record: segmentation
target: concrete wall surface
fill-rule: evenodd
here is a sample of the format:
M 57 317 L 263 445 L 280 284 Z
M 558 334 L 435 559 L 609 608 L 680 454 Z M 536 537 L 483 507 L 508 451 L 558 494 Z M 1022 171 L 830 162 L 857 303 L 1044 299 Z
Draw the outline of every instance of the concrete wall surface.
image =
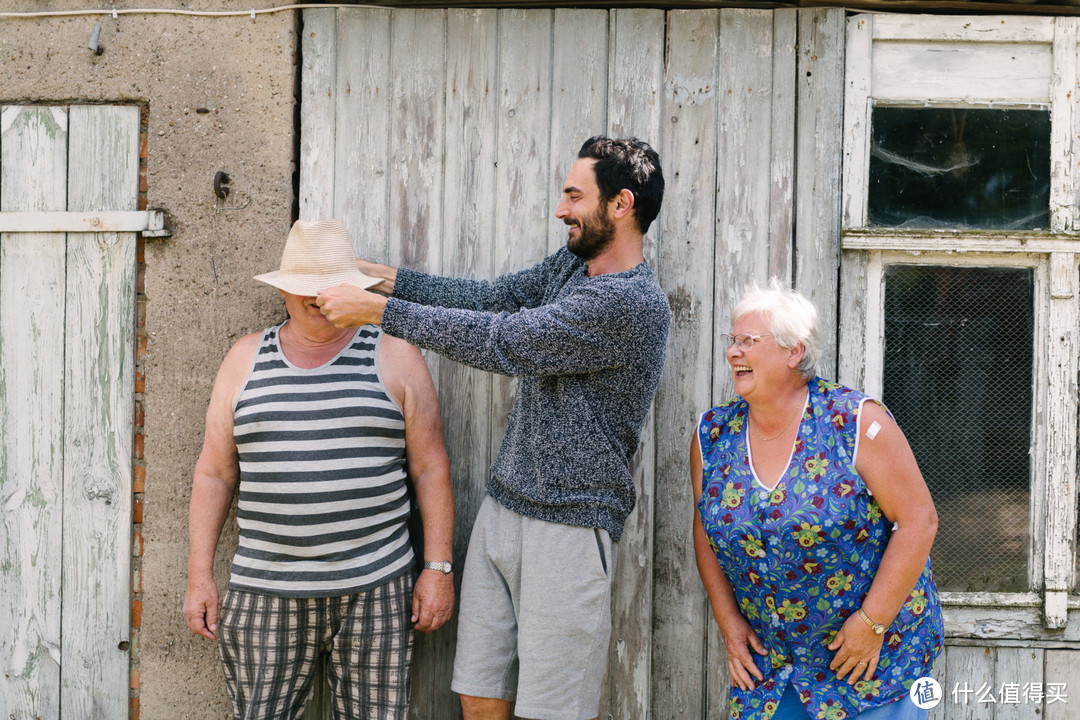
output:
M 135 547 L 135 598 L 142 610 L 133 612 L 133 716 L 160 720 L 228 717 L 229 710 L 215 644 L 188 633 L 180 612 L 186 586 L 187 514 L 192 470 L 201 445 L 203 418 L 217 368 L 229 347 L 241 336 L 283 318 L 285 310 L 276 291 L 252 280 L 251 275 L 276 268 L 292 216 L 299 13 L 284 12 L 252 18 L 133 14 L 0 19 L 0 103 L 134 103 L 143 107 L 146 207 L 166 209 L 171 237 L 146 241 L 144 257 L 145 351 L 140 348 L 145 389 L 140 393 L 145 463 L 136 444 L 136 466 L 145 465 L 145 486 L 140 505 L 137 491 Z M 115 7 L 181 7 L 186 10 L 246 10 L 252 6 L 231 0 L 109 2 Z M 3 11 L 54 11 L 101 7 L 104 3 L 81 0 L 6 0 Z M 222 587 L 227 579 L 227 561 L 235 546 L 235 528 L 231 518 L 218 549 L 218 578 Z M 213 178 L 219 169 L 229 173 L 232 191 L 224 202 L 213 195 Z M 96 22 L 101 24 L 99 56 L 86 47 Z

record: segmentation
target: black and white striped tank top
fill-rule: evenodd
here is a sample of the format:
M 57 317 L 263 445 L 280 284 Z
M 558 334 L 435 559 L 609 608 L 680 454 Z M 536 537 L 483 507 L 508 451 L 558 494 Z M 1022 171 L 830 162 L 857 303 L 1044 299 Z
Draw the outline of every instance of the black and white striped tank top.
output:
M 402 411 L 383 385 L 378 364 L 379 327 L 359 327 L 350 342 L 334 359 L 316 369 L 294 367 L 281 350 L 278 336 L 283 324 L 265 330 L 250 375 L 234 406 L 234 438 L 239 453 L 240 481 L 238 504 L 239 546 L 233 562 L 230 588 L 288 597 L 327 597 L 351 594 L 375 587 L 410 570 L 413 560 L 407 525 L 410 509 L 405 482 L 405 426 Z

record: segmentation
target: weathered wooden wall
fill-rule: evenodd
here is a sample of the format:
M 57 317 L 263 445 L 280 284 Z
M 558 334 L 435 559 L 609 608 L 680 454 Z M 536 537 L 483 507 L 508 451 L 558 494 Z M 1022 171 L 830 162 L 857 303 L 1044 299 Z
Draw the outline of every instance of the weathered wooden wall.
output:
M 941 683 L 944 693 L 943 702 L 930 711 L 930 720 L 1030 720 L 1035 717 L 1050 720 L 1072 720 L 1077 716 L 1075 706 L 1077 689 L 1080 685 L 1080 664 L 1076 661 L 1080 654 L 1076 649 L 1044 647 L 1037 643 L 1014 642 L 990 645 L 980 642 L 955 639 L 949 642 L 935 665 L 934 677 Z
M 583 139 L 594 134 L 641 136 L 660 151 L 667 183 L 665 204 L 647 239 L 646 257 L 657 269 L 672 306 L 673 322 L 666 370 L 634 464 L 640 497 L 620 545 L 608 677 L 601 715 L 612 719 L 726 718 L 727 681 L 723 647 L 698 579 L 691 544 L 692 492 L 687 475 L 689 440 L 698 413 L 730 394 L 729 371 L 715 334 L 728 328 L 730 308 L 747 284 L 777 276 L 811 295 L 826 321 L 824 376 L 836 376 L 840 262 L 842 125 L 845 76 L 845 16 L 843 10 L 685 10 L 361 9 L 304 11 L 302 87 L 301 216 L 342 218 L 363 256 L 437 273 L 484 278 L 531 265 L 565 242 L 565 228 L 553 215 L 563 180 Z M 456 561 L 463 561 L 469 532 L 513 400 L 514 382 L 429 356 L 439 391 L 457 498 Z M 1037 677 L 1074 677 L 1067 646 L 998 648 L 962 641 L 943 655 L 936 677 L 949 689 L 952 679 L 972 681 L 981 673 L 1004 682 L 1035 682 Z M 452 624 L 419 642 L 415 673 L 413 718 L 460 717 L 449 686 L 456 628 Z M 845 273 L 859 275 L 859 256 L 847 252 Z M 1045 706 L 1046 717 L 1064 717 L 1061 703 Z M 964 717 L 986 717 L 986 706 L 971 705 Z M 1020 717 L 1000 708 L 995 718 Z
M 730 305 L 749 281 L 796 277 L 827 305 L 834 303 L 838 262 L 839 124 L 844 17 L 841 11 L 694 10 L 345 10 L 305 11 L 303 32 L 301 216 L 342 218 L 362 255 L 433 272 L 487 278 L 537 262 L 565 242 L 565 228 L 553 215 L 563 180 L 583 139 L 595 134 L 642 137 L 660 151 L 668 186 L 664 207 L 647 240 L 647 254 L 671 300 L 674 315 L 667 368 L 634 465 L 640 497 L 620 547 L 605 714 L 615 718 L 722 716 L 727 689 L 722 647 L 699 583 L 690 542 L 691 489 L 685 468 L 690 436 L 697 414 L 728 394 L 728 372 L 713 331 L 727 327 Z M 463 560 L 469 531 L 513 400 L 514 382 L 429 357 L 439 388 L 457 495 L 456 560 Z M 449 685 L 455 629 L 452 625 L 421 642 L 417 658 L 414 718 L 450 717 L 457 710 Z M 795 140 L 795 114 L 816 124 L 810 136 Z M 806 181 L 807 197 L 796 194 L 799 181 Z
M 27 233 L 0 235 L 0 588 L 0 664 L 0 705 L 5 715 L 18 718 L 125 717 L 129 706 L 130 590 L 135 248 L 135 233 Z M 0 108 L 0 211 L 136 210 L 138 185 L 139 108 L 133 106 L 7 107 Z

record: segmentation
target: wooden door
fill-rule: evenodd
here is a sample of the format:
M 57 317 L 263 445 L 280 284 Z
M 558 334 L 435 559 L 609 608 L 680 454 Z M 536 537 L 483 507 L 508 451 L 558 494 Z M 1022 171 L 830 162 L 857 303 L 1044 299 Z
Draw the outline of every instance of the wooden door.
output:
M 0 628 L 0 706 L 5 716 L 21 718 L 119 718 L 128 716 L 130 617 L 131 502 L 134 376 L 135 233 L 69 233 L 44 231 L 0 234 Z M 139 108 L 132 106 L 7 106 L 0 109 L 0 212 L 136 210 L 138 189 Z

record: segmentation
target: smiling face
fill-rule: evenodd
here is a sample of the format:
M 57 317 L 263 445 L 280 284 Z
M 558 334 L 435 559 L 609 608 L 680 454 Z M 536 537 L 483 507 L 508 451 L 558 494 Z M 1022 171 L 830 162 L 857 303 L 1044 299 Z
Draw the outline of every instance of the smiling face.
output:
M 603 203 L 593 168 L 597 160 L 585 158 L 576 161 L 570 171 L 564 184 L 563 196 L 555 215 L 569 226 L 567 248 L 576 255 L 586 261 L 594 259 L 609 247 L 615 236 L 615 225 L 610 213 L 609 203 Z
M 761 312 L 752 312 L 736 318 L 732 326 L 731 335 L 736 336 L 743 334 L 768 336 L 756 341 L 744 350 L 734 343 L 726 350 L 736 393 L 748 401 L 759 396 L 768 396 L 793 383 L 805 384 L 797 368 L 803 353 L 802 344 L 793 349 L 785 349 L 777 345 L 766 317 Z

